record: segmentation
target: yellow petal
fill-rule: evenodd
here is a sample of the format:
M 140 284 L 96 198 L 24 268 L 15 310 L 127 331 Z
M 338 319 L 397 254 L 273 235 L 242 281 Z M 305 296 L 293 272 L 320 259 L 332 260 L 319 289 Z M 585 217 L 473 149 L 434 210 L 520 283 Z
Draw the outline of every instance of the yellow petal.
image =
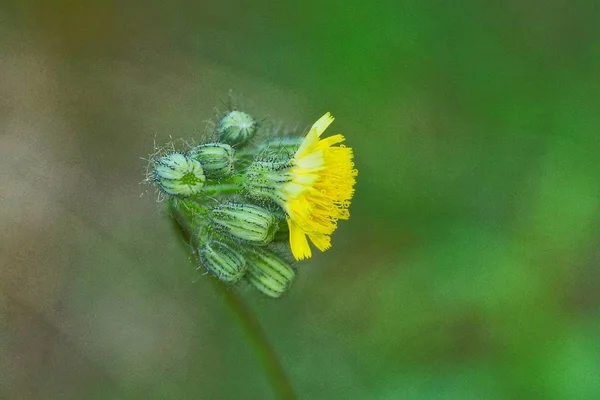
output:
M 335 144 L 342 143 L 345 139 L 344 135 L 339 134 L 337 134 L 320 140 L 316 147 L 315 146 L 315 150 L 324 150 L 330 147 Z
M 288 202 L 292 199 L 296 198 L 305 191 L 307 187 L 301 183 L 300 183 L 291 182 L 286 184 L 283 188 L 283 190 L 288 198 L 287 200 Z
M 334 119 L 329 112 L 326 112 L 320 119 L 315 122 L 311 128 L 311 130 L 315 130 L 316 131 L 318 136 L 320 136 L 334 120 Z
M 310 173 L 301 173 L 293 177 L 293 183 L 306 186 L 311 186 L 319 179 L 319 175 L 318 174 Z
M 314 151 L 309 154 L 302 157 L 296 158 L 295 163 L 296 167 L 300 168 L 305 171 L 318 170 L 323 168 L 324 164 L 324 156 L 323 151 Z
M 298 227 L 296 225 L 292 220 L 288 219 L 288 223 L 290 236 L 290 244 L 291 250 L 293 255 L 296 260 L 301 260 L 306 258 L 310 258 L 312 255 L 305 233 Z
M 308 133 L 300 146 L 295 154 L 295 158 L 297 159 L 303 156 L 308 153 L 318 144 L 318 140 L 321 135 L 326 129 L 333 121 L 334 119 L 329 112 L 328 112 L 315 122 Z
M 311 241 L 319 250 L 323 252 L 331 248 L 330 236 L 321 234 L 310 234 L 309 237 Z

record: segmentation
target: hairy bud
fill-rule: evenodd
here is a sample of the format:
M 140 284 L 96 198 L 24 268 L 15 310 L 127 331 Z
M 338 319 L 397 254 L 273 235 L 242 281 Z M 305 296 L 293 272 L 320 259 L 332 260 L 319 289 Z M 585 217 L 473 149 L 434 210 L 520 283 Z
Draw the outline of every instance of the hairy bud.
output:
M 262 248 L 254 248 L 247 253 L 248 270 L 247 277 L 249 282 L 256 288 L 264 294 L 273 298 L 277 298 L 287 291 L 295 277 L 295 273 L 291 266 L 283 259 L 272 251 Z
M 209 218 L 218 229 L 234 237 L 251 243 L 257 245 L 265 245 L 271 242 L 279 226 L 277 219 L 270 211 L 262 207 L 256 205 L 244 203 L 241 204 L 229 202 L 220 205 L 212 209 L 209 214 Z
M 290 170 L 292 166 L 289 160 L 285 161 L 264 161 L 258 160 L 251 163 L 248 167 L 246 171 L 245 189 L 251 197 L 262 199 L 268 199 L 277 202 L 285 202 L 284 195 L 281 190 L 284 184 L 291 181 L 292 177 Z
M 232 146 L 236 147 L 240 147 L 247 143 L 255 134 L 258 128 L 258 123 L 247 113 L 235 110 L 229 112 L 220 119 L 217 125 L 217 129 L 219 136 L 219 140 Z
M 190 157 L 200 162 L 203 168 L 206 177 L 214 179 L 222 178 L 230 176 L 233 171 L 234 165 L 234 150 L 230 145 L 223 143 L 208 143 L 210 144 L 199 145 L 192 148 L 188 155 Z
M 186 197 L 199 193 L 203 187 L 206 180 L 201 163 L 180 153 L 171 153 L 161 157 L 155 162 L 154 169 L 154 179 L 157 185 L 166 193 L 173 196 Z
M 234 283 L 240 280 L 246 271 L 246 262 L 243 255 L 224 243 L 216 241 L 210 241 L 198 250 L 199 257 L 202 265 L 211 273 L 220 280 L 227 283 Z

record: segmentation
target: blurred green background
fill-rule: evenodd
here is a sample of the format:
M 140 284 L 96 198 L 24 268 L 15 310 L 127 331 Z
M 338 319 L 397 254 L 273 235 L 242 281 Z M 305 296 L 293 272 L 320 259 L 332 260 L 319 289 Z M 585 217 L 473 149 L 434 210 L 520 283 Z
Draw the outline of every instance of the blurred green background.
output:
M 600 139 L 600 31 L 598 2 L 550 0 L 492 2 L 408 1 L 206 2 L 190 1 L 2 0 L 0 12 L 0 399 L 266 399 L 274 397 L 253 353 L 212 287 L 188 260 L 161 209 L 142 185 L 144 157 L 171 137 L 197 138 L 231 91 L 253 115 L 306 128 L 327 110 L 337 118 L 330 133 L 343 132 L 354 151 L 360 173 L 350 221 L 341 223 L 329 251 L 299 264 L 299 277 L 287 296 L 274 302 L 247 288 L 240 291 L 262 323 L 301 399 L 600 399 Z

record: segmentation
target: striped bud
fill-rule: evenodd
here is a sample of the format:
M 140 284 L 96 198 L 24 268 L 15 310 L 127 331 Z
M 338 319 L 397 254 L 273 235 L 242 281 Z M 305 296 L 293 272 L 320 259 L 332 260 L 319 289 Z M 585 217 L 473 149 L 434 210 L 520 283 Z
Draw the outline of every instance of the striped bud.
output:
M 277 298 L 287 291 L 291 283 L 295 276 L 295 272 L 289 264 L 279 256 L 272 251 L 262 248 L 254 248 L 247 253 L 248 270 L 247 277 L 248 281 L 256 288 L 264 294 L 273 298 Z
M 154 179 L 157 185 L 166 193 L 173 196 L 186 197 L 199 193 L 204 185 L 205 179 L 202 166 L 199 162 L 180 153 L 171 153 L 161 157 L 155 162 L 154 169 Z
M 220 141 L 235 147 L 241 147 L 251 139 L 257 131 L 258 123 L 249 114 L 235 110 L 228 113 L 220 119 L 217 125 L 217 129 Z
M 220 205 L 212 209 L 209 214 L 210 219 L 217 229 L 234 237 L 251 243 L 257 245 L 265 245 L 271 242 L 279 226 L 277 219 L 271 212 L 266 209 L 256 205 L 243 203 L 241 204 L 228 202 Z
M 233 172 L 234 164 L 234 150 L 230 145 L 223 143 L 210 143 L 208 144 L 200 145 L 193 147 L 188 156 L 200 162 L 203 168 L 206 177 L 214 179 L 223 178 L 229 176 Z
M 290 170 L 293 165 L 290 160 L 282 161 L 266 161 L 258 160 L 251 163 L 247 169 L 244 183 L 244 187 L 250 196 L 255 198 L 272 200 L 278 203 L 284 203 L 286 200 L 282 189 L 284 185 L 292 180 L 292 176 Z
M 234 283 L 240 280 L 243 276 L 247 268 L 245 259 L 241 254 L 222 242 L 210 241 L 198 250 L 200 260 L 202 265 L 211 273 L 220 280 L 227 283 Z

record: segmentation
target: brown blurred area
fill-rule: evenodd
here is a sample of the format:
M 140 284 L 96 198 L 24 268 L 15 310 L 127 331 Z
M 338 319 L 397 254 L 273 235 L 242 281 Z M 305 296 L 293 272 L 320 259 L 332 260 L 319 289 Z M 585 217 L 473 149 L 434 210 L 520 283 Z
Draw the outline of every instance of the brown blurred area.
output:
M 223 394 L 220 381 L 208 385 L 206 374 L 218 374 L 220 353 L 216 350 L 223 335 L 213 333 L 223 325 L 235 337 L 237 331 L 229 326 L 227 316 L 212 318 L 197 305 L 207 301 L 223 313 L 220 303 L 187 261 L 162 214 L 153 191 L 143 185 L 145 160 L 155 145 L 180 137 L 187 140 L 204 134 L 207 120 L 215 116 L 215 107 L 228 100 L 228 92 L 259 94 L 260 102 L 250 96 L 243 101 L 256 104 L 253 112 L 298 118 L 303 99 L 260 79 L 172 50 L 153 29 L 151 7 L 132 7 L 109 1 L 84 2 L 56 1 L 52 2 L 16 2 L 6 7 L 0 27 L 0 377 L 0 397 L 9 399 L 72 398 L 116 398 L 126 392 L 138 399 L 148 393 L 174 393 L 169 387 L 196 374 L 208 397 L 212 390 Z M 156 389 L 155 378 L 169 374 L 163 389 Z M 250 366 L 255 361 L 246 353 Z

